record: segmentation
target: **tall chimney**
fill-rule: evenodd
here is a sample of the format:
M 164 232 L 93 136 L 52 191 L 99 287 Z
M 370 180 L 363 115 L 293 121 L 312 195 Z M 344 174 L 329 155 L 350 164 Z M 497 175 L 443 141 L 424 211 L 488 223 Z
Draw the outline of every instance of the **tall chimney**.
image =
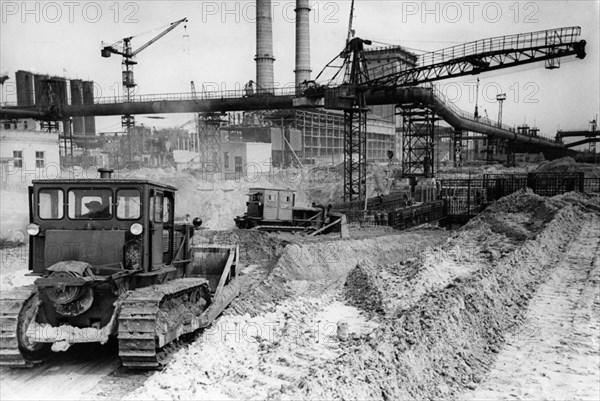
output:
M 309 0 L 296 0 L 296 56 L 295 83 L 297 88 L 305 81 L 310 80 L 310 76 L 312 71 L 310 67 L 310 35 L 309 14 L 311 10 L 309 3 Z
M 271 93 L 274 86 L 274 74 L 273 69 L 274 59 L 273 52 L 272 9 L 271 0 L 256 0 L 256 9 L 257 53 L 255 58 L 257 68 L 256 72 L 257 74 L 256 78 L 257 90 L 258 93 Z

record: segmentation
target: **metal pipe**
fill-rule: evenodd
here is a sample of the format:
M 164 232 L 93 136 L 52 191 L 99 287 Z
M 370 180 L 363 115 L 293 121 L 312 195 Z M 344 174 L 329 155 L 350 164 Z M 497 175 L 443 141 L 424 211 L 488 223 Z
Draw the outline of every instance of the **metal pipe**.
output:
M 217 112 L 252 110 L 283 109 L 292 109 L 294 96 L 261 96 L 233 98 L 196 100 L 166 101 L 135 102 L 129 103 L 98 104 L 88 105 L 65 105 L 60 108 L 61 116 L 105 116 L 130 114 L 134 115 L 180 113 Z
M 582 140 L 566 144 L 565 145 L 566 148 L 570 148 L 582 145 L 589 143 L 600 143 L 600 138 L 587 138 Z
M 432 93 L 432 91 L 426 88 L 414 87 L 404 87 L 384 91 L 380 90 L 373 90 L 367 91 L 366 96 L 367 104 L 371 105 L 384 104 L 406 104 L 413 103 L 425 105 L 435 110 L 435 113 L 441 117 L 455 129 L 480 133 L 499 139 L 505 139 L 519 143 L 535 145 L 550 148 L 565 149 L 564 145 L 560 143 L 552 142 L 536 137 L 520 134 L 463 117 L 450 108 Z
M 598 135 L 600 135 L 600 131 L 586 131 L 580 130 L 582 131 L 558 131 L 557 135 L 556 136 L 557 138 L 570 137 L 594 137 Z
M 21 119 L 29 118 L 36 119 L 40 119 L 47 118 L 48 114 L 46 111 L 28 110 L 12 108 L 0 108 L 0 119 L 4 120 Z
M 297 89 L 305 81 L 309 81 L 312 70 L 310 66 L 310 21 L 309 14 L 311 10 L 309 0 L 296 0 L 296 53 L 295 82 Z
M 274 86 L 274 75 L 273 66 L 275 58 L 273 54 L 272 9 L 271 0 L 256 0 L 256 46 L 257 52 L 255 57 L 256 65 L 256 80 L 258 93 L 272 93 Z
M 75 105 L 64 105 L 48 107 L 44 111 L 0 108 L 0 118 L 47 118 L 62 119 L 75 116 L 96 116 L 180 113 L 217 112 L 252 110 L 285 109 L 293 109 L 294 95 L 285 96 L 260 96 L 218 99 L 171 101 L 161 101 L 105 104 Z M 565 149 L 565 144 L 547 141 L 539 137 L 534 137 L 520 134 L 465 118 L 441 102 L 428 88 L 409 87 L 387 90 L 370 90 L 365 93 L 367 105 L 407 104 L 412 103 L 426 105 L 434 109 L 436 113 L 455 129 L 476 132 L 500 139 L 506 139 L 520 143 L 535 145 L 548 148 Z

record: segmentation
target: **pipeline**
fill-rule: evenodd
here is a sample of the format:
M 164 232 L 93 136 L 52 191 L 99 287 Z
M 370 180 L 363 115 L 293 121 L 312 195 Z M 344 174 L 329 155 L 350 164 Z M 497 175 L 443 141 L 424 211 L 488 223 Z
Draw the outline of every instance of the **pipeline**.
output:
M 4 120 L 25 119 L 29 118 L 32 119 L 44 119 L 48 118 L 48 111 L 29 110 L 25 109 L 0 108 L 0 119 Z
M 514 141 L 523 144 L 527 144 L 556 149 L 565 149 L 564 144 L 549 141 L 543 138 L 519 134 L 500 127 L 496 127 L 461 115 L 440 98 L 431 88 L 415 87 L 402 87 L 389 90 L 373 90 L 367 91 L 366 96 L 367 104 L 371 105 L 386 104 L 420 104 L 431 108 L 450 125 L 457 130 L 469 131 L 487 135 L 494 138 Z
M 595 138 L 589 137 L 591 138 L 588 138 L 570 143 L 566 144 L 565 145 L 566 148 L 572 148 L 577 146 L 582 145 L 589 143 L 600 143 L 600 138 Z
M 45 111 L 0 108 L 0 119 L 9 114 L 13 118 L 48 118 L 58 120 L 65 118 L 80 116 L 105 116 L 129 114 L 133 115 L 150 114 L 214 112 L 279 109 L 293 109 L 293 95 L 273 96 L 238 97 L 215 99 L 183 100 L 166 100 L 128 103 L 115 103 L 80 105 L 67 105 L 53 106 Z M 367 105 L 412 104 L 419 104 L 430 107 L 449 124 L 455 129 L 480 133 L 499 139 L 505 139 L 519 143 L 562 150 L 566 149 L 564 144 L 550 141 L 543 138 L 519 134 L 500 127 L 490 125 L 465 117 L 451 107 L 437 95 L 431 88 L 421 87 L 402 87 L 389 89 L 369 89 L 365 94 Z

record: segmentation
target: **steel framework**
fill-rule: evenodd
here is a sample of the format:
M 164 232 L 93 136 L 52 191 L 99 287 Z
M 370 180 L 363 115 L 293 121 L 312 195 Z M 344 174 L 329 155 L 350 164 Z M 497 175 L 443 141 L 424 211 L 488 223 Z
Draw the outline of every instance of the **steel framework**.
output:
M 364 92 L 360 87 L 369 80 L 366 59 L 364 53 L 364 45 L 372 42 L 353 37 L 348 43 L 345 50 L 346 64 L 346 71 L 344 81 L 348 86 L 353 97 L 349 107 L 344 107 L 344 198 L 345 202 L 366 198 L 367 132 L 367 115 L 368 111 Z
M 453 133 L 453 163 L 454 167 L 463 167 L 463 146 L 462 144 L 463 134 L 462 130 L 455 130 Z
M 344 110 L 344 202 L 366 198 L 366 162 L 367 130 L 366 126 L 367 120 L 366 104 L 363 96 L 360 103 L 356 108 Z
M 585 56 L 585 41 L 576 41 L 581 33 L 581 27 L 566 27 L 560 28 L 484 39 L 420 55 L 417 61 L 418 67 L 397 71 L 395 66 L 390 65 L 390 73 L 369 82 L 369 86 L 385 88 L 415 85 L 436 80 L 475 74 L 539 61 L 546 61 L 546 68 L 553 69 L 559 66 L 556 60 L 569 55 L 575 55 L 582 60 Z
M 365 85 L 369 78 L 366 59 L 364 53 L 364 45 L 370 45 L 371 41 L 356 38 L 352 38 L 347 42 L 346 46 L 339 56 L 332 60 L 317 77 L 317 80 L 325 70 L 332 67 L 337 70 L 332 81 L 341 71 L 345 71 L 343 82 L 339 87 L 328 88 L 325 92 L 325 108 L 343 110 L 344 114 L 344 202 L 349 202 L 355 200 L 361 200 L 366 198 L 367 121 L 368 110 L 366 106 Z M 340 58 L 342 61 L 341 65 L 334 65 Z
M 403 149 L 402 174 L 405 177 L 414 177 L 418 176 L 431 177 L 434 175 L 434 129 L 436 118 L 434 111 L 430 108 L 421 104 L 406 104 L 404 105 L 396 106 L 400 108 L 403 122 L 403 138 L 402 145 Z
M 221 141 L 221 137 L 220 128 L 222 121 L 218 113 L 199 113 L 197 123 L 198 147 L 200 168 L 204 171 L 213 172 L 220 172 L 222 164 Z

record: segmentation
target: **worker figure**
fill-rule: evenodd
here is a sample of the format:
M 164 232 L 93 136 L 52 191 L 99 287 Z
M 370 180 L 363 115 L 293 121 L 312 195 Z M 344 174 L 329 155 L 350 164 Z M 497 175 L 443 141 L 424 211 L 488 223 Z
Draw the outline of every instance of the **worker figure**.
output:
M 254 96 L 254 82 L 255 81 L 251 80 L 245 85 L 244 89 L 245 91 L 245 96 L 248 97 Z
M 109 206 L 103 206 L 101 202 L 95 200 L 84 204 L 89 211 L 81 217 L 94 218 L 109 218 L 110 216 Z

